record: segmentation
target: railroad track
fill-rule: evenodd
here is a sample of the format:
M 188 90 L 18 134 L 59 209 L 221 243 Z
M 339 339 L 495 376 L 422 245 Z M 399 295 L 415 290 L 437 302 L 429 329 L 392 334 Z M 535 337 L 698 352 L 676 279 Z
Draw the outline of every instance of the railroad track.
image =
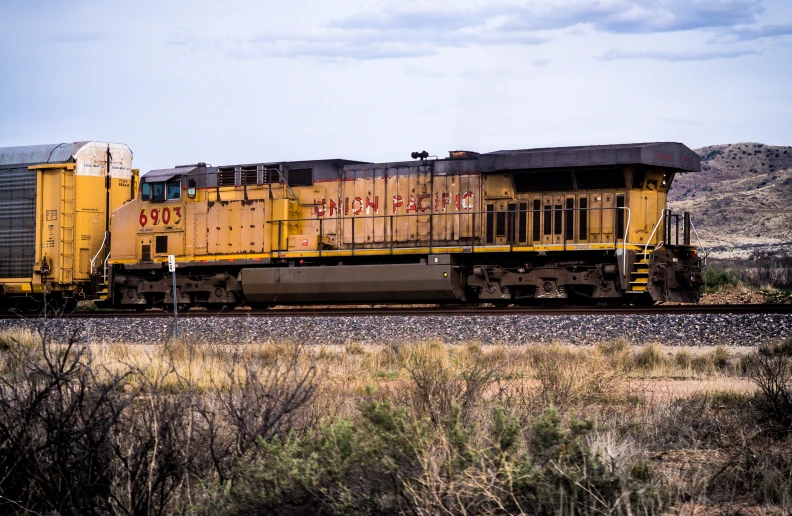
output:
M 178 313 L 180 318 L 230 317 L 235 318 L 257 317 L 262 318 L 295 317 L 343 317 L 366 316 L 485 316 L 586 315 L 659 315 L 710 314 L 749 314 L 753 313 L 792 314 L 792 304 L 741 304 L 739 305 L 657 305 L 649 307 L 507 307 L 506 308 L 457 306 L 421 307 L 350 307 L 308 308 L 304 307 L 264 310 L 236 310 L 220 311 L 192 310 Z M 141 312 L 118 310 L 106 310 L 86 311 L 79 310 L 69 313 L 47 314 L 47 317 L 62 317 L 88 319 L 117 318 L 172 318 L 174 313 L 168 311 L 150 310 Z M 43 319 L 45 315 L 37 314 L 5 312 L 0 314 L 0 319 Z

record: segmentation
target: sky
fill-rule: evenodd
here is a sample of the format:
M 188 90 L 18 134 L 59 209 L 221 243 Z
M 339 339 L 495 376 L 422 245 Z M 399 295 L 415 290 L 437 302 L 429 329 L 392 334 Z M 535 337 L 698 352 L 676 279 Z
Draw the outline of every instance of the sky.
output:
M 456 0 L 444 2 L 403 0 L 179 1 L 106 1 L 0 0 L 0 146 L 92 140 L 127 143 L 134 152 L 134 167 L 146 170 L 199 162 L 221 165 L 303 159 L 342 158 L 381 162 L 407 160 L 413 150 L 445 157 L 449 150 L 489 150 L 675 140 L 692 147 L 749 141 L 792 146 L 792 2 L 785 0 Z

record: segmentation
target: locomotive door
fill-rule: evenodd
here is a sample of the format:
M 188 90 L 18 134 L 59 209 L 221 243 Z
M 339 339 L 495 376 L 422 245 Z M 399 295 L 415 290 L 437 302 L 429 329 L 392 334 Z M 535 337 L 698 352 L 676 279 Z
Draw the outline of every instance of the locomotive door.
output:
M 552 244 L 553 240 L 553 197 L 549 195 L 542 196 L 542 244 L 547 245 Z
M 590 237 L 590 242 L 602 243 L 613 242 L 616 220 L 615 197 L 613 193 L 609 192 L 598 192 L 590 194 L 590 199 L 591 209 L 589 213 Z
M 601 242 L 606 243 L 611 242 L 615 242 L 614 238 L 616 222 L 616 212 L 621 210 L 615 210 L 615 197 L 613 193 L 609 192 L 604 192 L 602 196 L 602 225 Z
M 566 244 L 572 244 L 576 242 L 575 227 L 575 195 L 566 195 L 563 200 L 564 204 L 563 221 L 563 239 Z
M 600 192 L 590 193 L 589 197 L 590 209 L 588 213 L 589 225 L 589 240 L 592 242 L 597 243 L 601 241 L 602 227 L 602 193 Z
M 531 243 L 538 244 L 542 242 L 542 198 L 539 196 L 534 196 L 531 202 L 530 221 L 531 232 L 530 239 Z
M 555 195 L 552 197 L 553 209 L 553 219 L 552 242 L 554 244 L 563 244 L 563 215 L 564 197 L 560 195 Z
M 358 247 L 367 241 L 366 237 L 365 220 L 363 216 L 366 190 L 366 170 L 344 170 L 343 193 L 339 201 L 339 211 L 342 217 L 343 243 L 353 247 Z M 371 241 L 370 234 L 367 240 Z
M 528 208 L 529 204 L 524 201 L 520 202 L 512 202 L 507 205 L 508 210 L 507 223 L 507 232 L 510 243 L 515 244 L 523 245 L 527 244 L 529 240 L 528 229 L 528 223 L 529 217 Z
M 452 176 L 441 176 L 435 175 L 432 179 L 432 190 L 433 194 L 432 205 L 432 238 L 434 245 L 448 245 L 451 240 L 458 234 L 458 219 L 456 224 L 454 223 L 456 218 L 453 214 L 453 211 L 447 211 L 451 202 L 451 194 Z
M 507 233 L 507 217 L 510 213 L 507 213 L 507 201 L 495 201 L 487 204 L 486 209 L 485 238 L 485 244 L 492 245 L 504 245 L 510 243 Z
M 432 164 L 425 166 L 419 166 L 415 178 L 414 189 L 413 187 L 416 203 L 416 233 L 418 242 L 429 244 L 430 240 L 430 229 L 432 181 L 431 175 L 431 170 Z
M 589 239 L 589 235 L 588 231 L 589 227 L 589 196 L 585 194 L 578 196 L 578 210 L 576 218 L 577 224 L 577 238 L 579 242 L 587 242 Z
M 627 213 L 625 202 L 625 193 L 616 193 L 614 197 L 615 199 L 615 211 L 614 216 L 616 224 L 614 230 L 614 241 L 624 241 L 625 236 Z

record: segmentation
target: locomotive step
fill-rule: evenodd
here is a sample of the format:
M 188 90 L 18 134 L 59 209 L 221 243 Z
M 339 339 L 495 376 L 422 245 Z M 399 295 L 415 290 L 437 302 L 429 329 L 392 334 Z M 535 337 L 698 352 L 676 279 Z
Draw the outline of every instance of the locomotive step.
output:
M 637 278 L 630 282 L 630 285 L 643 285 L 648 284 L 648 278 Z
M 628 293 L 644 292 L 647 290 L 647 286 L 645 285 L 640 286 L 636 285 L 637 286 L 633 286 L 631 291 L 626 292 Z

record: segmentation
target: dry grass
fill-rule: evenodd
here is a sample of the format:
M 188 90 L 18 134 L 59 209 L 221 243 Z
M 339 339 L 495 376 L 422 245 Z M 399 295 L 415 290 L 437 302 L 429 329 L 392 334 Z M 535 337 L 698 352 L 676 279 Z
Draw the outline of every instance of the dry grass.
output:
M 460 379 L 460 386 L 471 373 L 486 374 L 488 392 L 531 393 L 530 403 L 553 403 L 561 407 L 622 401 L 639 384 L 642 389 L 663 390 L 672 384 L 680 393 L 731 385 L 739 373 L 739 352 L 722 348 L 664 348 L 656 344 L 634 348 L 621 340 L 593 346 L 536 345 L 519 347 L 470 345 L 451 345 L 429 342 L 391 346 L 376 346 L 355 344 L 298 347 L 299 360 L 305 365 L 314 364 L 322 373 L 322 391 L 352 409 L 356 398 L 372 385 L 396 398 L 407 399 L 408 393 L 401 392 L 417 380 L 428 390 L 430 378 L 439 388 Z M 222 345 L 176 340 L 162 345 L 94 344 L 87 346 L 91 359 L 103 370 L 114 372 L 131 368 L 138 372 L 129 383 L 141 380 L 141 376 L 163 379 L 166 383 L 179 384 L 186 379 L 190 385 L 202 390 L 221 388 L 228 383 L 229 373 L 244 375 L 243 364 L 265 366 L 294 352 L 294 345 L 278 343 Z M 25 332 L 5 335 L 29 348 L 33 346 L 34 336 Z
M 403 408 L 416 428 L 436 428 L 431 446 L 414 443 L 422 474 L 407 490 L 411 497 L 438 495 L 434 491 L 465 490 L 472 498 L 489 478 L 489 469 L 502 467 L 486 453 L 460 477 L 440 482 L 439 466 L 458 461 L 458 440 L 464 437 L 466 450 L 483 449 L 491 444 L 483 430 L 502 424 L 503 413 L 518 423 L 515 431 L 529 442 L 539 414 L 550 405 L 558 408 L 564 423 L 574 427 L 581 418 L 597 422 L 584 440 L 596 456 L 610 460 L 612 472 L 626 483 L 645 482 L 641 488 L 655 490 L 682 511 L 724 503 L 726 490 L 717 488 L 721 483 L 733 491 L 727 502 L 749 513 L 757 507 L 743 485 L 765 490 L 756 499 L 767 505 L 767 513 L 792 508 L 792 499 L 785 498 L 790 484 L 783 476 L 792 460 L 780 450 L 776 462 L 757 454 L 759 449 L 784 450 L 785 446 L 765 439 L 762 428 L 749 416 L 757 385 L 746 377 L 749 350 L 719 346 L 708 348 L 668 348 L 652 342 L 638 348 L 619 340 L 590 346 L 537 345 L 533 346 L 447 345 L 432 341 L 379 347 L 359 344 L 312 346 L 276 343 L 220 345 L 178 339 L 161 345 L 93 344 L 86 346 L 81 361 L 92 369 L 97 382 L 123 377 L 122 389 L 140 400 L 158 391 L 166 405 L 181 395 L 198 396 L 191 406 L 200 407 L 207 425 L 216 409 L 226 403 L 236 411 L 245 409 L 244 396 L 251 392 L 263 400 L 269 396 L 258 378 L 275 377 L 282 383 L 291 375 L 310 378 L 310 399 L 289 413 L 289 428 L 303 432 L 343 431 L 331 426 L 340 420 L 359 422 L 362 404 L 370 403 Z M 40 360 L 41 339 L 31 332 L 0 334 L 0 373 L 10 378 L 23 374 L 30 360 Z M 249 450 L 259 435 L 250 432 L 245 438 Z

